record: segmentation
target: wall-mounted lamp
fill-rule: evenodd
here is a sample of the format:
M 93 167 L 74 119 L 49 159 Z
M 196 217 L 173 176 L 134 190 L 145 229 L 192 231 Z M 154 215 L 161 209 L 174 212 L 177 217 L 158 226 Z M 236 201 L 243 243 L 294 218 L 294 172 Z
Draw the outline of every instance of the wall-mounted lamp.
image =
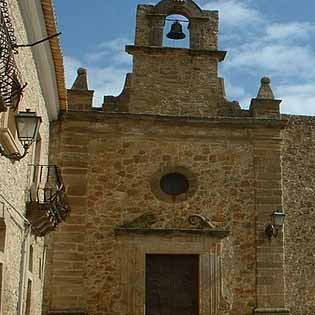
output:
M 23 155 L 18 152 L 9 154 L 5 152 L 5 151 L 0 144 L 0 154 L 5 157 L 10 159 L 13 161 L 19 161 L 27 155 L 29 149 L 32 144 L 37 138 L 40 125 L 42 121 L 41 117 L 36 115 L 36 113 L 31 111 L 27 109 L 26 112 L 19 112 L 15 117 L 17 131 L 19 139 L 22 145 L 24 150 Z
M 272 237 L 277 237 L 278 235 L 279 230 L 282 228 L 284 222 L 285 216 L 286 215 L 282 212 L 276 211 L 271 215 L 272 217 L 273 224 L 269 224 L 266 228 L 265 231 L 269 239 L 271 240 Z

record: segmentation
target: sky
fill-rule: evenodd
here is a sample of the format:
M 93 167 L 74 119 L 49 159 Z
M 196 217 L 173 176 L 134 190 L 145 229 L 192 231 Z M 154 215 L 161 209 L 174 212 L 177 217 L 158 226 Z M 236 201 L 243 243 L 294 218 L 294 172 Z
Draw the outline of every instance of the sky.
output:
M 240 102 L 242 108 L 248 108 L 251 99 L 256 97 L 261 77 L 266 76 L 271 77 L 273 90 L 277 99 L 282 99 L 281 112 L 286 113 L 304 115 L 315 115 L 315 0 L 290 1 L 283 0 L 197 0 L 195 1 L 202 9 L 219 10 L 220 20 L 219 49 L 228 51 L 226 60 L 220 64 L 219 73 L 225 80 L 227 98 L 231 101 L 235 100 Z M 124 84 L 126 74 L 132 70 L 132 59 L 124 50 L 125 45 L 134 43 L 136 8 L 138 4 L 156 4 L 159 0 L 55 0 L 56 10 L 59 29 L 63 34 L 61 38 L 65 64 L 67 86 L 69 89 L 75 80 L 77 68 L 81 67 L 88 68 L 89 88 L 95 90 L 94 106 L 101 106 L 104 95 L 119 95 Z M 165 41 L 164 45 L 187 45 L 187 40 L 179 44 L 172 41 Z M 169 30 L 171 21 L 165 25 L 165 35 Z

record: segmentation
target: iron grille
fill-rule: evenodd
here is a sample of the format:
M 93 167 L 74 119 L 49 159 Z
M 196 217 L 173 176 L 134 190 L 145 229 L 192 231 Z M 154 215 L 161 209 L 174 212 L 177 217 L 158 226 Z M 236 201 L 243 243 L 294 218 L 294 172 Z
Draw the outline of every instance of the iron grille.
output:
M 33 182 L 27 196 L 27 216 L 32 225 L 36 235 L 42 236 L 53 230 L 60 223 L 66 219 L 70 212 L 70 208 L 61 176 L 56 165 L 31 165 L 33 176 Z
M 18 105 L 20 99 L 24 88 L 21 83 L 21 77 L 15 62 L 14 54 L 17 54 L 17 47 L 16 38 L 14 34 L 14 30 L 11 19 L 9 15 L 8 6 L 6 0 L 0 0 L 0 111 L 4 111 L 6 107 L 10 107 L 16 109 Z

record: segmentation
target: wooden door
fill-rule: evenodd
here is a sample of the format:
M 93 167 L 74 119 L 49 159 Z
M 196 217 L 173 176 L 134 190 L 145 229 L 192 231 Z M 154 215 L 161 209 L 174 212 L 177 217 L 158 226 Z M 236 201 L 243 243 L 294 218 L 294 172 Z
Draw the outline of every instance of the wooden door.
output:
M 199 289 L 198 281 L 199 259 L 198 255 L 147 255 L 146 258 L 146 315 L 198 315 L 198 287 Z

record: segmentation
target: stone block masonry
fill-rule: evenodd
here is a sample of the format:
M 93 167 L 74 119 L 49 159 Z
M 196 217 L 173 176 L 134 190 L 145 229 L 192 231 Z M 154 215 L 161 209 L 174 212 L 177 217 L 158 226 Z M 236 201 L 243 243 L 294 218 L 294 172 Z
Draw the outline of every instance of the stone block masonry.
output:
M 134 57 L 133 72 L 127 75 L 125 87 L 120 97 L 105 96 L 103 106 L 100 110 L 92 107 L 92 91 L 88 90 L 86 70 L 80 69 L 73 88 L 69 92 L 69 111 L 62 112 L 58 121 L 53 124 L 51 131 L 51 161 L 61 166 L 72 211 L 71 217 L 48 241 L 50 247 L 45 295 L 45 314 L 144 315 L 148 303 L 145 282 L 147 255 L 198 255 L 198 289 L 199 315 L 306 315 L 314 314 L 313 202 L 314 178 L 314 119 L 280 115 L 281 100 L 276 100 L 268 78 L 262 78 L 257 97 L 252 99 L 249 110 L 242 110 L 237 102 L 226 101 L 223 79 L 218 77 L 218 63 L 224 60 L 225 52 L 218 50 L 218 11 L 202 11 L 192 0 L 183 1 L 163 0 L 156 5 L 138 5 L 135 46 L 126 46 L 126 51 Z M 184 15 L 190 22 L 190 48 L 182 49 L 162 46 L 164 21 L 167 16 L 175 13 Z M 271 213 L 283 210 L 288 216 L 277 237 L 267 238 L 266 228 L 271 223 Z M 160 179 L 166 177 L 183 179 L 175 184 L 175 189 L 183 189 L 179 195 L 170 193 L 174 186 L 164 187 Z M 162 280 L 168 279 L 169 274 L 161 274 Z M 191 222 L 191 217 L 198 220 L 197 225 Z M 168 307 L 166 298 L 162 307 Z
M 315 117 L 290 116 L 290 123 L 283 133 L 282 160 L 283 173 L 284 199 L 284 207 L 287 215 L 286 220 L 286 226 L 284 231 L 285 239 L 285 272 L 286 280 L 285 284 L 287 303 L 294 315 L 309 315 L 314 314 L 315 310 L 314 298 L 315 290 L 315 264 L 314 255 L 315 251 L 314 226 L 315 214 L 314 209 L 315 199 L 314 195 L 315 185 L 314 169 L 315 153 Z
M 114 228 L 134 219 L 149 211 L 157 217 L 157 223 L 152 227 L 159 228 L 181 227 L 187 225 L 187 217 L 192 213 L 199 213 L 207 217 L 218 227 L 229 225 L 231 235 L 224 243 L 222 251 L 224 294 L 231 313 L 252 314 L 257 298 L 262 307 L 267 304 L 282 307 L 284 302 L 274 288 L 281 284 L 282 265 L 277 260 L 281 255 L 281 239 L 270 245 L 263 232 L 264 224 L 268 222 L 270 214 L 281 198 L 279 130 L 284 126 L 281 121 L 269 127 L 269 120 L 257 130 L 256 120 L 239 120 L 237 126 L 229 127 L 219 119 L 191 119 L 142 115 L 108 114 L 100 112 L 73 112 L 64 114 L 62 120 L 54 126 L 52 132 L 59 151 L 54 157 L 62 166 L 62 171 L 72 207 L 72 217 L 53 235 L 48 269 L 50 310 L 79 310 L 94 314 L 125 313 L 128 302 L 122 293 L 128 285 L 122 282 L 123 269 L 120 242 L 114 234 Z M 171 170 L 179 166 L 189 169 L 196 179 L 196 192 L 184 202 L 165 201 L 154 193 L 151 186 L 152 177 L 164 170 Z M 280 278 L 266 276 L 271 268 L 279 268 Z M 257 242 L 261 243 L 259 256 L 255 248 Z M 274 155 L 265 152 L 273 147 Z M 261 289 L 272 290 L 270 295 Z

